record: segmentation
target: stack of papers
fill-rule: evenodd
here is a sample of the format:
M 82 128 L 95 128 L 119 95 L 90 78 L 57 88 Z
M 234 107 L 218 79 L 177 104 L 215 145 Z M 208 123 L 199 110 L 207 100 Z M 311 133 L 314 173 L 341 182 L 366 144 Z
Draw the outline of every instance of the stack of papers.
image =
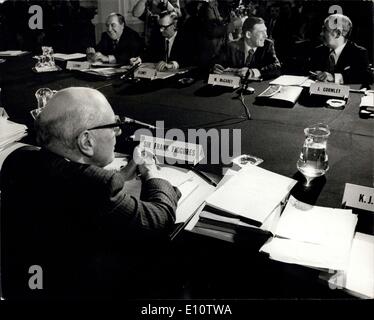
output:
M 366 297 L 374 299 L 374 236 L 361 233 L 356 233 L 353 241 L 352 246 L 348 267 L 345 271 L 345 275 L 346 279 L 345 288 L 351 291 L 362 295 Z
M 86 54 L 80 53 L 66 54 L 60 53 L 56 53 L 53 55 L 56 60 L 59 60 L 64 61 L 78 59 L 85 58 L 86 56 Z
M 311 83 L 315 83 L 315 81 L 308 78 L 309 77 L 302 76 L 286 75 L 282 75 L 275 79 L 268 84 L 272 85 L 291 86 L 310 87 Z
M 256 225 L 262 225 L 270 215 L 281 203 L 288 195 L 291 190 L 296 183 L 293 179 L 283 176 L 253 165 L 249 165 L 241 169 L 238 174 L 231 178 L 207 199 L 206 201 L 209 206 L 232 215 L 240 216 L 252 221 Z
M 260 250 L 269 254 L 272 259 L 288 263 L 293 263 L 312 267 L 337 270 L 345 270 L 348 265 L 351 247 L 352 242 L 357 221 L 357 216 L 352 214 L 352 210 L 328 208 L 310 205 L 299 201 L 291 196 L 281 216 L 275 231 L 275 237 L 269 240 Z
M 14 142 L 19 140 L 26 135 L 27 126 L 21 124 L 15 123 L 4 118 L 0 118 L 0 151 L 4 149 L 5 147 Z
M 12 50 L 9 50 L 5 51 L 0 51 L 0 56 L 9 57 L 13 57 L 20 56 L 24 55 L 28 53 L 28 51 Z
M 128 66 L 127 66 L 119 68 L 109 67 L 102 68 L 90 69 L 79 70 L 84 73 L 93 75 L 105 78 L 110 78 L 115 76 L 119 76 L 127 72 L 128 71 L 130 67 Z

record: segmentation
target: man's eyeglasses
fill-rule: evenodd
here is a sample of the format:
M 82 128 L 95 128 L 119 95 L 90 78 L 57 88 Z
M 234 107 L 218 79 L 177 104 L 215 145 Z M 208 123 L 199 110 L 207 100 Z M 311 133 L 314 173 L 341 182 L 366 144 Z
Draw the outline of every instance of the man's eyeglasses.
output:
M 165 26 L 163 25 L 159 25 L 160 31 L 164 31 L 165 30 L 174 24 L 174 22 L 170 23 L 170 24 Z
M 115 122 L 110 124 L 103 125 L 97 126 L 87 129 L 85 129 L 89 131 L 91 130 L 104 129 L 108 129 L 112 128 L 116 135 L 119 135 L 121 132 L 121 127 L 125 122 L 122 121 L 118 115 L 116 115 L 115 118 Z

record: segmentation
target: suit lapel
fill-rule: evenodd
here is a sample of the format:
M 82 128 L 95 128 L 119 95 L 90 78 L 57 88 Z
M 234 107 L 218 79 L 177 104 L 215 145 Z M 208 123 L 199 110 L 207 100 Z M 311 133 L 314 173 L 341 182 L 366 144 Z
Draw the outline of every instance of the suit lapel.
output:
M 236 55 L 237 65 L 240 66 L 244 66 L 245 64 L 245 49 L 244 40 L 242 37 L 238 42 L 238 46 L 236 51 Z

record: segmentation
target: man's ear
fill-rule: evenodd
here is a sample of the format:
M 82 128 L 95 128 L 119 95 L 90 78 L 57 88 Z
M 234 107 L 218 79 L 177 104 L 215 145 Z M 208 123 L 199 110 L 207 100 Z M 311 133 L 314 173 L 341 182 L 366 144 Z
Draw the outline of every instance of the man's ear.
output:
M 246 31 L 244 35 L 245 35 L 245 38 L 250 39 L 251 37 L 251 32 L 250 31 Z
M 334 30 L 334 32 L 335 38 L 339 38 L 342 34 L 342 31 L 338 29 Z
M 77 143 L 78 147 L 82 154 L 83 154 L 88 157 L 92 157 L 94 154 L 94 144 L 95 142 L 92 136 L 89 131 L 85 130 L 80 134 L 79 135 L 77 139 Z

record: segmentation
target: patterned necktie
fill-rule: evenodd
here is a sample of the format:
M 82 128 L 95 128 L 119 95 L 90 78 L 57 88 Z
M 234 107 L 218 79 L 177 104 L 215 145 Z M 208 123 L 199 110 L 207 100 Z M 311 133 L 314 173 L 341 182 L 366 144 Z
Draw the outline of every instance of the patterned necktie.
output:
M 329 55 L 328 66 L 328 72 L 332 74 L 334 74 L 335 64 L 336 64 L 335 57 L 335 51 L 333 50 L 331 50 Z
M 117 44 L 117 40 L 113 40 L 113 50 L 116 50 Z
M 165 62 L 168 63 L 169 57 L 169 39 L 165 39 Z
M 253 56 L 255 52 L 254 49 L 250 49 L 248 52 L 248 55 L 245 62 L 245 66 L 249 67 L 253 59 Z

